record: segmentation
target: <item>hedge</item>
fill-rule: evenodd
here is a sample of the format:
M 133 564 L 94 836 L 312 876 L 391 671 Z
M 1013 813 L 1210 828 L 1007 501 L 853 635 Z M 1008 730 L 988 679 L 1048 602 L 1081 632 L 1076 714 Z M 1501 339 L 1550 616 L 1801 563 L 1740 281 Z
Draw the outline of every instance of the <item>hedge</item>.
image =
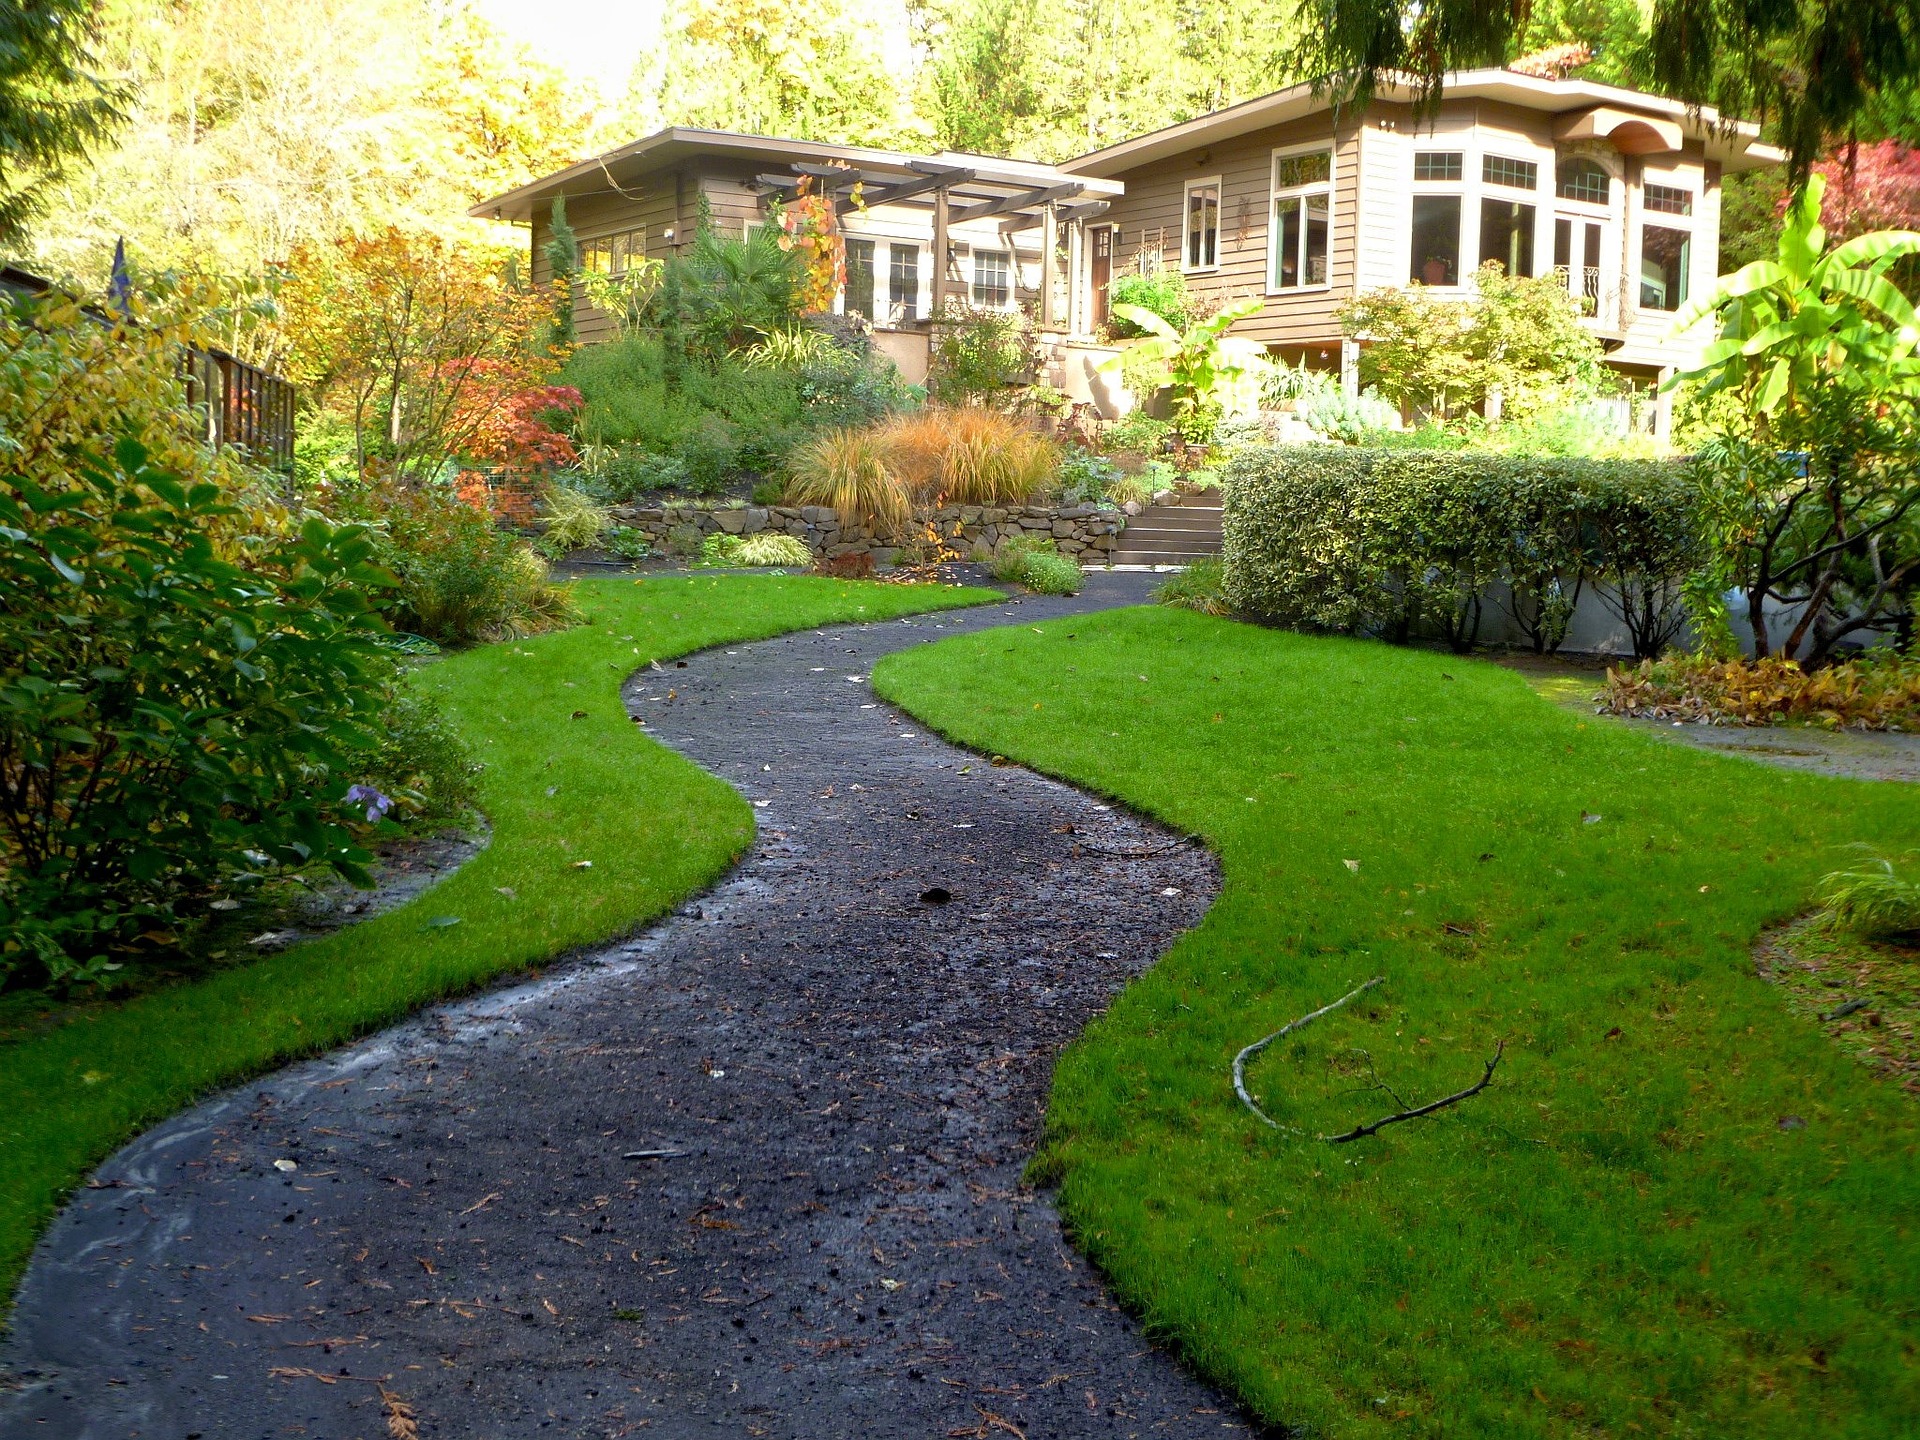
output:
M 1444 638 L 1460 650 L 1475 643 L 1490 602 L 1500 604 L 1536 651 L 1551 652 L 1563 641 L 1580 595 L 1588 585 L 1632 635 L 1636 656 L 1655 655 L 1676 637 L 1683 620 L 1679 600 L 1682 581 L 1700 560 L 1699 493 L 1683 463 L 1660 461 L 1594 460 L 1462 452 L 1402 451 L 1315 445 L 1246 447 L 1230 459 L 1224 485 L 1225 598 L 1240 613 L 1297 628 L 1379 636 L 1401 641 L 1418 636 Z

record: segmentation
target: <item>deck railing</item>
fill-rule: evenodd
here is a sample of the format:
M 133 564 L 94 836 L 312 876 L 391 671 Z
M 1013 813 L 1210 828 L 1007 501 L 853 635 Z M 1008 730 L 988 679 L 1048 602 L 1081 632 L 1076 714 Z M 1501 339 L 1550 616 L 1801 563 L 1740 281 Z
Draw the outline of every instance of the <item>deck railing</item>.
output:
M 200 411 L 205 426 L 200 436 L 214 450 L 233 445 L 245 449 L 255 460 L 278 467 L 290 465 L 293 457 L 296 389 L 291 382 L 218 349 L 183 346 L 180 369 L 190 404 Z M 31 296 L 54 290 L 52 282 L 9 266 L 0 268 L 0 292 Z M 90 312 L 104 324 L 111 318 L 90 306 Z

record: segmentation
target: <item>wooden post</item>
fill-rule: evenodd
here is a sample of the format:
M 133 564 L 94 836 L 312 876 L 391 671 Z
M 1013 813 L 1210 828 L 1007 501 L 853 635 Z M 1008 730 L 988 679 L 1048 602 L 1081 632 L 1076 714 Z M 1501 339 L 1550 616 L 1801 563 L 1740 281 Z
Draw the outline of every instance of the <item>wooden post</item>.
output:
M 946 295 L 949 249 L 948 229 L 949 209 L 949 192 L 945 185 L 935 190 L 932 266 L 930 305 L 932 318 L 937 323 L 943 316 Z
M 1057 260 L 1058 228 L 1055 202 L 1049 201 L 1044 208 L 1042 228 L 1042 248 L 1040 311 L 1040 325 L 1043 330 L 1057 329 L 1055 292 L 1057 276 Z

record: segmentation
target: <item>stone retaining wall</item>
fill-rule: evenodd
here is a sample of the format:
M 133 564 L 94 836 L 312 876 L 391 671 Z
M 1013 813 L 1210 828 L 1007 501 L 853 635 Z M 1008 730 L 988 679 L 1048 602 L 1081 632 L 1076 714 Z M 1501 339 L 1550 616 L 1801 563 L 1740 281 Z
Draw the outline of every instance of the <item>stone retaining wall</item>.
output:
M 718 532 L 745 536 L 771 530 L 799 537 L 819 556 L 830 557 L 862 552 L 871 554 L 878 565 L 892 563 L 899 545 L 891 538 L 877 535 L 871 527 L 845 527 L 836 511 L 828 507 L 679 505 L 662 507 L 613 507 L 613 520 L 643 532 L 656 551 L 692 552 L 704 537 Z M 995 551 L 1014 534 L 1050 535 L 1060 552 L 1090 565 L 1107 565 L 1127 518 L 1118 510 L 1093 506 L 969 506 L 948 506 L 915 517 L 914 534 L 930 524 L 946 544 L 966 554 Z

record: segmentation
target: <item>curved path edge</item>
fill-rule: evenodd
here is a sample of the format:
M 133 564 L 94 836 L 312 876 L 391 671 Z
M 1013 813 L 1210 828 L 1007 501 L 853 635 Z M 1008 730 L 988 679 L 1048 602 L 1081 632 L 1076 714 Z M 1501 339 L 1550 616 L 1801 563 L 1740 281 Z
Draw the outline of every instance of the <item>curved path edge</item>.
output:
M 1207 909 L 1219 883 L 1212 856 L 1070 787 L 957 750 L 871 695 L 866 676 L 884 653 L 956 634 L 1143 601 L 1154 576 L 1092 575 L 1086 593 L 794 635 L 689 657 L 684 667 L 631 677 L 626 699 L 654 735 L 740 788 L 761 825 L 752 854 L 715 889 L 649 930 L 527 984 L 435 1007 L 404 1025 L 223 1095 L 151 1130 L 113 1157 L 59 1217 L 35 1256 L 14 1314 L 0 1437 L 374 1437 L 390 1434 L 489 1436 L 1205 1436 L 1249 1429 L 1246 1419 L 1144 1338 L 1065 1239 L 1052 1206 L 1022 1185 L 1057 1052 Z

